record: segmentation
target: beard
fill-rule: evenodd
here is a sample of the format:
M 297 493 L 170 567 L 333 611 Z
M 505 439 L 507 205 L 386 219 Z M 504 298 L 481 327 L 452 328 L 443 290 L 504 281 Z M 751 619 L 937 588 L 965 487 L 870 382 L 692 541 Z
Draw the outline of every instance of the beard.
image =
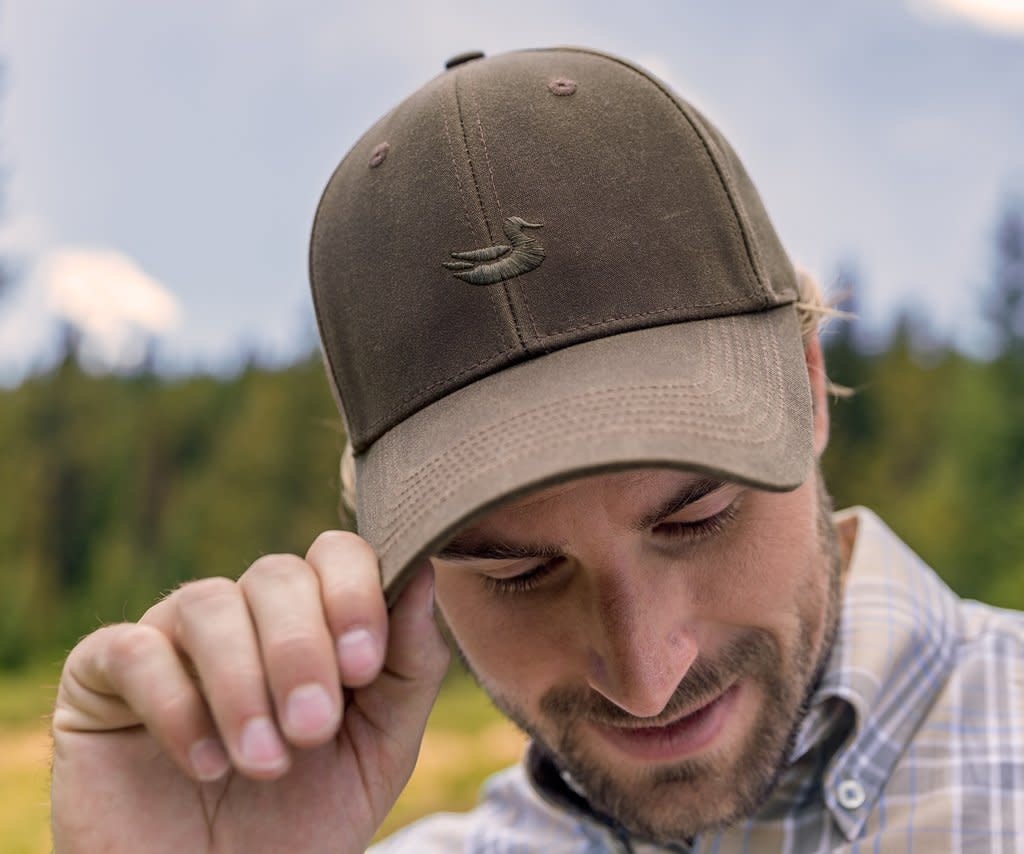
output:
M 693 838 L 697 834 L 723 828 L 755 813 L 769 796 L 783 773 L 814 693 L 827 664 L 838 626 L 841 595 L 842 562 L 828 495 L 819 471 L 817 475 L 818 530 L 818 559 L 825 578 L 824 603 L 820 584 L 809 584 L 798 605 L 799 631 L 787 656 L 770 634 L 754 627 L 744 631 L 713 656 L 698 656 L 656 719 L 638 719 L 587 686 L 557 686 L 545 692 L 539 703 L 543 728 L 508 697 L 493 690 L 475 674 L 459 649 L 459 656 L 498 709 L 529 736 L 571 780 L 596 811 L 610 817 L 634 835 L 661 844 Z M 650 726 L 672 721 L 684 710 L 697 708 L 718 697 L 739 679 L 760 688 L 762 705 L 734 760 L 712 754 L 636 771 L 594 756 L 580 736 L 588 722 L 602 726 Z M 814 639 L 824 608 L 824 627 L 817 645 Z

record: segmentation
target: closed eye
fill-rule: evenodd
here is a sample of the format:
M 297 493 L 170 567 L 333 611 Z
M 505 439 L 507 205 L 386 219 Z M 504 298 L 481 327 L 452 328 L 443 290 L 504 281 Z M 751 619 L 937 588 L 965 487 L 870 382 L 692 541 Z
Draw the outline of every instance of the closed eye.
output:
M 517 594 L 526 593 L 536 589 L 565 559 L 558 557 L 548 561 L 522 573 L 507 577 L 498 577 L 486 575 L 481 576 L 486 588 L 492 593 L 499 595 Z
M 673 541 L 696 542 L 718 534 L 724 531 L 737 516 L 739 507 L 739 501 L 735 500 L 719 512 L 705 518 L 691 521 L 668 521 L 660 523 L 651 529 L 653 534 L 657 537 Z

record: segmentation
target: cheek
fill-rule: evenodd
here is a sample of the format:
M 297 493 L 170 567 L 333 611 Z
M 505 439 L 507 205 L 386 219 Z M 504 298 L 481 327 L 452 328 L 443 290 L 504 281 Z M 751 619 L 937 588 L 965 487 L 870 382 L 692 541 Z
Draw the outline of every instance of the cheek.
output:
M 511 690 L 523 700 L 535 684 L 553 682 L 559 678 L 556 671 L 566 666 L 571 656 L 566 654 L 572 647 L 571 620 L 561 619 L 540 597 L 533 603 L 523 600 L 505 601 L 488 593 L 476 579 L 471 577 L 454 578 L 443 572 L 438 572 L 435 583 L 437 603 L 459 648 L 476 674 L 485 684 L 504 691 Z
M 715 568 L 698 585 L 709 611 L 717 620 L 789 633 L 797 629 L 806 600 L 821 598 L 826 582 L 813 515 L 792 510 L 780 518 L 777 496 L 768 496 L 771 502 L 754 503 L 746 508 L 742 527 L 725 542 L 713 562 Z M 802 489 L 783 498 L 800 507 L 805 503 Z

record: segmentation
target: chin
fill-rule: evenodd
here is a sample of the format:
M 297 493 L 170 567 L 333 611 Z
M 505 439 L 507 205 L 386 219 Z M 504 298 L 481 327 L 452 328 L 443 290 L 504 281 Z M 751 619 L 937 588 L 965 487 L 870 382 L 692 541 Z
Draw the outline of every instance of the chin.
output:
M 788 750 L 802 715 L 792 704 L 773 702 L 759 684 L 745 682 L 732 686 L 718 702 L 722 704 L 699 723 L 704 731 L 694 733 L 691 740 L 668 737 L 661 745 L 622 746 L 584 723 L 563 734 L 552 753 L 597 810 L 613 817 L 629 831 L 657 843 L 685 840 L 700 833 L 725 827 L 754 813 L 771 793 L 783 769 Z

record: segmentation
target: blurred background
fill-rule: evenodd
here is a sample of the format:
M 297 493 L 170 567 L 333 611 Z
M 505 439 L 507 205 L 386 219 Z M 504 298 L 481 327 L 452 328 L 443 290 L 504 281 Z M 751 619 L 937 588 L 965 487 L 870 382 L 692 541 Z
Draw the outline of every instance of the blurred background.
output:
M 1024 609 L 1024 3 L 1019 0 L 844 0 L 829 4 L 737 2 L 519 2 L 499 8 L 471 2 L 360 4 L 315 0 L 281 3 L 224 0 L 147 4 L 116 0 L 0 0 L 0 839 L 5 852 L 46 852 L 46 716 L 62 658 L 78 637 L 105 622 L 136 618 L 160 593 L 201 574 L 237 575 L 264 552 L 303 551 L 318 531 L 339 525 L 337 464 L 344 437 L 320 368 L 305 268 L 309 228 L 320 191 L 341 155 L 384 111 L 435 74 L 453 53 L 567 43 L 598 47 L 642 63 L 695 102 L 724 130 L 748 165 L 787 248 L 857 319 L 832 323 L 825 334 L 832 378 L 858 393 L 837 403 L 825 470 L 838 503 L 871 505 L 963 595 Z M 461 673 L 452 671 L 431 724 L 418 771 L 389 826 L 429 810 L 471 806 L 480 777 L 516 759 L 522 743 Z

